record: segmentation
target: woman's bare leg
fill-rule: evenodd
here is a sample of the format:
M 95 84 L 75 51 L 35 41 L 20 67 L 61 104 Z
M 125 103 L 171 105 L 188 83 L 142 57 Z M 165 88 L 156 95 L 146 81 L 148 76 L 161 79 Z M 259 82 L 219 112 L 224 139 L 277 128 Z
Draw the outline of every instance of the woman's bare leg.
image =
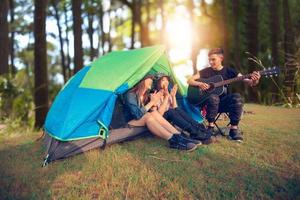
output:
M 157 136 L 167 140 L 171 138 L 173 134 L 162 126 L 150 113 L 146 113 L 141 119 L 137 120 L 133 120 L 127 123 L 134 126 L 145 126 L 145 124 L 150 131 L 150 132 Z
M 180 132 L 171 124 L 157 111 L 153 111 L 152 113 L 151 111 L 151 114 L 161 125 L 162 126 L 170 132 L 174 134 L 178 134 Z

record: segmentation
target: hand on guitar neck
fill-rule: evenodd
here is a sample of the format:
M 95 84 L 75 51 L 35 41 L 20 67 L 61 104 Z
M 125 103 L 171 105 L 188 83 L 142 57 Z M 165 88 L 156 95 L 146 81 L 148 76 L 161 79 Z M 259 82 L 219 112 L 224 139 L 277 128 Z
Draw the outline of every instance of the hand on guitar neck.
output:
M 250 79 L 244 79 L 244 80 L 249 86 L 253 87 L 257 85 L 258 84 L 261 77 L 260 73 L 258 71 L 254 71 L 250 76 Z

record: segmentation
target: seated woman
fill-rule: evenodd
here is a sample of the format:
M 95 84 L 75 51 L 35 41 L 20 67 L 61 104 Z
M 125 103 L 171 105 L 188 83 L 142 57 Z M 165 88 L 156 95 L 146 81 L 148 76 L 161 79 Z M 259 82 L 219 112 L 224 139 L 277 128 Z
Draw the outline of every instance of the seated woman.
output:
M 210 131 L 206 130 L 203 124 L 196 121 L 191 117 L 184 111 L 178 107 L 176 97 L 177 90 L 178 88 L 176 84 L 173 87 L 169 93 L 169 76 L 165 75 L 166 74 L 158 73 L 157 78 L 156 89 L 164 95 L 161 97 L 160 102 L 157 107 L 158 111 L 166 120 L 182 129 L 182 130 L 190 133 L 190 138 L 195 140 L 199 140 L 207 144 L 212 142 L 211 138 L 212 134 Z
M 175 149 L 191 151 L 197 148 L 197 145 L 200 144 L 198 141 L 196 145 L 195 142 L 185 138 L 181 136 L 177 129 L 175 128 L 156 111 L 151 111 L 151 108 L 157 104 L 163 94 L 159 92 L 149 95 L 149 91 L 152 86 L 154 76 L 150 75 L 147 75 L 132 89 L 126 93 L 125 98 L 125 105 L 129 111 L 130 117 L 128 124 L 130 126 L 147 126 L 150 132 L 157 136 L 166 140 L 168 140 L 170 148 L 175 148 Z

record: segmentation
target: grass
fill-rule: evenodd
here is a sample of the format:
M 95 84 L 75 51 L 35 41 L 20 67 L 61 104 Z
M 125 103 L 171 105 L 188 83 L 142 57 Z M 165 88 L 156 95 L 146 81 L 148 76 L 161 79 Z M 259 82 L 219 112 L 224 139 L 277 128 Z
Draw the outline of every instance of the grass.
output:
M 0 199 L 300 199 L 300 109 L 290 109 L 278 107 L 270 107 L 247 104 L 244 109 L 254 113 L 244 115 L 241 126 L 244 132 L 244 144 L 238 144 L 223 138 L 217 143 L 211 145 L 199 147 L 196 151 L 189 153 L 177 151 L 167 148 L 167 142 L 157 138 L 144 138 L 121 144 L 112 145 L 104 150 L 93 150 L 89 152 L 50 164 L 45 168 L 41 168 L 43 154 L 42 141 L 34 141 L 40 136 L 39 132 L 17 129 L 0 133 Z

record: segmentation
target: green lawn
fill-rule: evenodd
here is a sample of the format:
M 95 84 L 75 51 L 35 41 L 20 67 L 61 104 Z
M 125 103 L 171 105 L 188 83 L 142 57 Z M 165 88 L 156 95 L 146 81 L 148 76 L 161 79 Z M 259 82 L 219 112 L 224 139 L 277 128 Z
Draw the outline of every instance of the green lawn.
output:
M 18 129 L 13 132 L 2 130 L 0 134 L 0 199 L 300 199 L 300 109 L 290 109 L 278 107 L 270 107 L 247 104 L 244 110 L 254 112 L 244 115 L 241 125 L 244 132 L 244 143 L 240 144 L 230 141 L 225 138 L 220 138 L 218 143 L 201 147 L 190 153 L 173 150 L 167 147 L 167 142 L 157 138 L 144 138 L 129 142 L 110 146 L 104 150 L 95 150 L 65 160 L 52 163 L 45 168 L 41 168 L 43 152 L 42 141 L 35 142 L 41 133 Z

